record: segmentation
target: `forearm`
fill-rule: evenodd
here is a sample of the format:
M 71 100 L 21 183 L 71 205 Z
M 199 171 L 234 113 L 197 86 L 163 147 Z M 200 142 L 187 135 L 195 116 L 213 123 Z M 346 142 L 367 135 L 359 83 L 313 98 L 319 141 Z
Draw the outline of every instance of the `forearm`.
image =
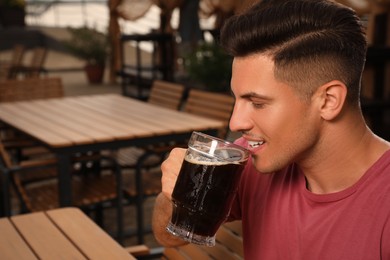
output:
M 181 239 L 174 236 L 167 231 L 166 232 L 166 227 L 169 222 L 171 218 L 172 212 L 172 208 L 171 201 L 164 195 L 161 192 L 157 197 L 155 203 L 152 219 L 152 224 L 154 235 L 158 243 L 159 243 L 163 246 L 167 247 L 180 246 L 188 243 Z

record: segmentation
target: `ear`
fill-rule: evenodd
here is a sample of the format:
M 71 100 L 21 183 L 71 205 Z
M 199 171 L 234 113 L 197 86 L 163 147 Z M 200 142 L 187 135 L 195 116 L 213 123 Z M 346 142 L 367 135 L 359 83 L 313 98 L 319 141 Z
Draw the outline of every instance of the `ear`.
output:
M 321 113 L 321 117 L 326 120 L 332 120 L 340 114 L 345 103 L 347 92 L 347 88 L 345 84 L 340 81 L 334 80 L 323 85 L 318 89 L 321 102 L 320 105 Z

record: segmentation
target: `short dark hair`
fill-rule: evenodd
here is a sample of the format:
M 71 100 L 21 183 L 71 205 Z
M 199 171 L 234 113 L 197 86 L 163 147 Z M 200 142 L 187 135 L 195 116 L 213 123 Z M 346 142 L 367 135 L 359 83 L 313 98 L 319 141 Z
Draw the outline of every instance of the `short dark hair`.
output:
M 365 61 L 367 45 L 364 29 L 359 18 L 353 10 L 340 4 L 325 0 L 271 0 L 257 3 L 243 13 L 234 16 L 225 23 L 221 31 L 220 43 L 231 56 L 242 57 L 260 53 L 269 55 L 274 61 L 276 78 L 291 85 L 297 89 L 299 93 L 309 96 L 321 85 L 332 80 L 341 80 L 348 88 L 347 100 L 351 103 L 359 103 L 361 77 Z

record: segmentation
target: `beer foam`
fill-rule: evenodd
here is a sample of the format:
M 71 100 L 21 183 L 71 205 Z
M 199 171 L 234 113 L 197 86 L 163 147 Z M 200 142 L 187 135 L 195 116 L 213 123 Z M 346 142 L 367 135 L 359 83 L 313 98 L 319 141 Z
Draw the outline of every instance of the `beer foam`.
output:
M 238 149 L 232 148 L 225 148 L 223 149 L 219 149 L 214 152 L 218 155 L 214 156 L 204 152 L 196 149 L 192 149 L 196 154 L 192 154 L 188 153 L 185 157 L 185 160 L 189 162 L 194 164 L 209 165 L 220 165 L 235 164 L 239 164 L 243 163 L 247 159 L 244 152 Z M 219 151 L 219 156 L 218 154 Z

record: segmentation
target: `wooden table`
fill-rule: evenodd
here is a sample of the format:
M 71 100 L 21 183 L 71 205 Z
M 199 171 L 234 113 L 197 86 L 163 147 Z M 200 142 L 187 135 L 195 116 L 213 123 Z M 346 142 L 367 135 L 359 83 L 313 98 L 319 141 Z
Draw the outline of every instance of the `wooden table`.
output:
M 49 211 L 20 215 L 0 219 L 0 259 L 14 260 L 45 259 L 135 259 L 122 247 L 90 219 L 80 210 L 76 208 L 62 208 Z
M 60 206 L 72 206 L 71 194 L 70 157 L 78 152 L 97 151 L 107 149 L 117 149 L 121 147 L 145 145 L 176 140 L 183 141 L 188 138 L 193 130 L 200 131 L 211 134 L 216 134 L 218 128 L 224 127 L 222 122 L 164 108 L 134 99 L 114 94 L 82 96 L 8 103 L 0 103 L 0 120 L 12 127 L 36 139 L 57 155 L 58 161 L 59 194 Z

